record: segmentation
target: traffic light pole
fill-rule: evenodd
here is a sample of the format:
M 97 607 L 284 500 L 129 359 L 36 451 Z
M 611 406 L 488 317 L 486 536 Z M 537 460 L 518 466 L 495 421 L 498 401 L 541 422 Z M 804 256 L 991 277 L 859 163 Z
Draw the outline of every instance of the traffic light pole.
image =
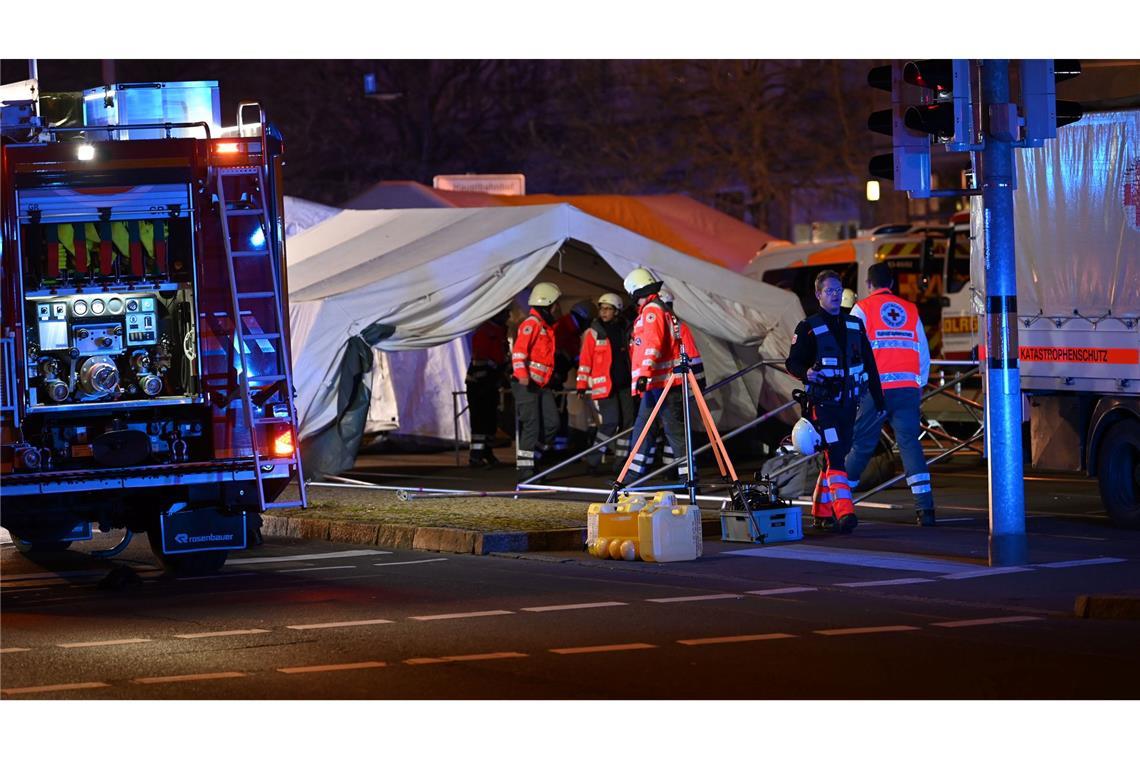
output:
M 1008 130 L 994 125 L 1008 123 L 998 115 L 1010 103 L 1009 60 L 985 60 L 981 68 L 983 107 L 990 111 L 990 125 L 981 157 L 980 178 L 984 207 L 986 320 L 986 447 L 988 458 L 990 525 L 989 555 L 991 565 L 1021 565 L 1027 562 L 1021 427 L 1021 391 L 1018 361 L 1015 246 L 1014 239 L 1013 194 L 1014 171 L 1012 157 L 1014 136 Z

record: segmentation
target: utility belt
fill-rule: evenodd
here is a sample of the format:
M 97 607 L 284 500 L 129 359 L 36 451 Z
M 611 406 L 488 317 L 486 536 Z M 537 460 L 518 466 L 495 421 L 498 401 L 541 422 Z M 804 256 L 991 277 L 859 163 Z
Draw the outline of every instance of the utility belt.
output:
M 835 403 L 850 399 L 858 399 L 862 392 L 864 381 L 863 376 L 846 376 L 823 377 L 814 382 L 807 383 L 805 389 L 807 396 L 812 402 L 821 403 Z

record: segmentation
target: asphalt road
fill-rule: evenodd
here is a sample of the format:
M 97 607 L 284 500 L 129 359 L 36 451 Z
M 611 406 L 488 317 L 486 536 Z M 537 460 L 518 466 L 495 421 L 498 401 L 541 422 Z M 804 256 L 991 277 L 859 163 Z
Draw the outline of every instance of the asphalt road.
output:
M 1076 618 L 1072 608 L 1078 594 L 1140 592 L 1140 546 L 1134 533 L 1113 529 L 1078 501 L 1030 503 L 1030 565 L 1014 569 L 987 566 L 985 518 L 971 506 L 942 509 L 943 525 L 933 531 L 907 525 L 905 510 L 863 508 L 855 536 L 811 535 L 803 542 L 762 547 L 708 540 L 700 561 L 659 565 L 600 561 L 578 552 L 512 556 L 447 555 L 277 538 L 230 561 L 219 576 L 177 580 L 160 574 L 142 540 L 109 562 L 69 551 L 47 568 L 2 546 L 0 692 L 5 700 L 259 699 L 989 699 L 1120 699 L 1140 696 L 1140 621 Z M 103 589 L 111 569 L 135 569 L 138 582 Z M 1044 483 L 1054 495 L 1065 490 L 1059 483 Z

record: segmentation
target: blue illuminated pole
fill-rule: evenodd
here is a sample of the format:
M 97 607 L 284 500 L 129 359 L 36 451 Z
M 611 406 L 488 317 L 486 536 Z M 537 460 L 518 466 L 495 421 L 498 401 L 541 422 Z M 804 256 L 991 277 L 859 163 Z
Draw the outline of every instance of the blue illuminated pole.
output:
M 991 565 L 1021 565 L 1027 562 L 1021 429 L 1022 407 L 1018 360 L 1015 245 L 1014 238 L 1012 141 L 1017 138 L 1016 112 L 1010 104 L 1009 60 L 985 60 L 981 68 L 983 107 L 989 109 L 990 123 L 983 150 L 980 176 L 984 208 L 987 384 L 986 401 L 986 437 L 988 460 L 990 527 L 989 553 Z

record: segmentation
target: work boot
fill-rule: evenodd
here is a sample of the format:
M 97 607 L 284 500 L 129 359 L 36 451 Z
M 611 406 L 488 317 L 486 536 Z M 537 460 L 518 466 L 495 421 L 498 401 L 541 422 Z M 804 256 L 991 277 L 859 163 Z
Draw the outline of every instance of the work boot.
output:
M 857 526 L 858 520 L 856 514 L 852 512 L 838 519 L 838 532 L 844 534 L 851 534 Z
M 821 531 L 833 531 L 836 527 L 836 520 L 832 517 L 815 517 L 813 520 L 813 529 Z
M 516 472 L 517 474 L 516 482 L 521 483 L 529 479 L 534 476 L 535 472 L 534 468 L 517 468 Z
M 916 510 L 916 524 L 923 527 L 935 527 L 936 525 L 935 511 L 932 509 L 927 510 Z

